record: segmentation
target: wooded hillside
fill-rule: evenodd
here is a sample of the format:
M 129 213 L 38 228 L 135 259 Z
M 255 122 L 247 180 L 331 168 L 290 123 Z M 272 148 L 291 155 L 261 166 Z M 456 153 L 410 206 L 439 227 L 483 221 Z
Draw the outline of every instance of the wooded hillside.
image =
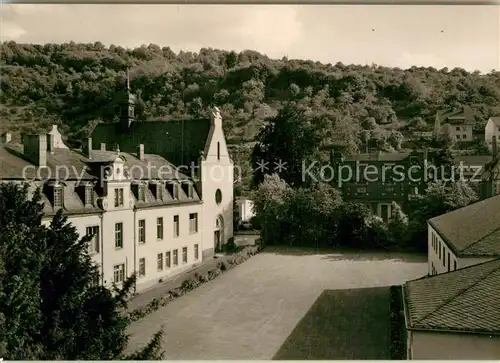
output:
M 324 64 L 308 60 L 271 59 L 252 50 L 239 53 L 210 49 L 201 49 L 199 53 L 183 52 L 176 54 L 169 48 L 152 45 L 129 49 L 113 45 L 106 47 L 99 42 L 92 44 L 57 44 L 35 45 L 6 42 L 1 45 L 1 101 L 3 105 L 0 114 L 2 120 L 0 131 L 35 132 L 55 122 L 59 123 L 64 133 L 69 135 L 72 146 L 76 146 L 88 131 L 91 121 L 111 121 L 118 114 L 116 94 L 123 86 L 126 65 L 131 67 L 132 87 L 139 97 L 138 118 L 144 120 L 159 118 L 187 118 L 207 115 L 207 106 L 217 104 L 222 112 L 230 143 L 239 144 L 253 141 L 259 129 L 287 102 L 294 102 L 310 110 L 319 119 L 329 141 L 345 144 L 353 151 L 357 150 L 365 138 L 371 138 L 382 148 L 387 148 L 400 137 L 397 130 L 421 129 L 432 127 L 436 110 L 467 103 L 474 109 L 478 131 L 491 115 L 500 115 L 500 71 L 483 75 L 478 72 L 469 73 L 462 69 L 413 68 L 406 70 L 384 67 L 335 64 Z

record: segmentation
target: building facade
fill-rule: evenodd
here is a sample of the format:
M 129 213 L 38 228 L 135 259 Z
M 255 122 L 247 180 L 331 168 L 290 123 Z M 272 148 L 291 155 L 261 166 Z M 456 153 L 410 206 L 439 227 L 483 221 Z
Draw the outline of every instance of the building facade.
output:
M 453 142 L 462 141 L 471 141 L 474 139 L 473 134 L 474 118 L 472 110 L 469 106 L 464 106 L 460 109 L 446 110 L 441 110 L 436 113 L 434 131 L 437 136 L 443 137 Z
M 182 122 L 173 120 L 171 124 L 144 121 L 141 126 L 148 131 L 145 135 L 133 134 L 133 103 L 136 99 L 128 94 L 120 123 L 99 125 L 94 132 L 97 140 L 90 138 L 86 140 L 82 151 L 70 150 L 64 143 L 56 127 L 48 134 L 22 136 L 22 144 L 13 144 L 10 140 L 0 145 L 0 176 L 3 182 L 29 183 L 31 190 L 41 189 L 44 205 L 44 223 L 49 224 L 52 216 L 61 208 L 81 236 L 90 235 L 89 252 L 101 271 L 101 283 L 109 286 L 113 283 L 119 284 L 135 272 L 137 276 L 136 292 L 142 291 L 200 263 L 222 248 L 233 235 L 233 164 L 226 146 L 220 113 L 214 107 L 211 119 L 193 121 L 198 125 L 203 124 L 207 131 L 202 135 L 195 135 L 197 143 L 190 146 L 190 155 L 197 155 L 192 164 L 180 165 L 183 150 L 174 147 L 170 157 L 177 151 L 176 163 L 153 151 L 169 148 L 165 130 L 175 131 Z M 98 130 L 117 127 L 123 131 L 115 138 Z M 186 134 L 182 142 L 194 143 Z M 125 121 L 130 121 L 126 129 L 122 129 Z

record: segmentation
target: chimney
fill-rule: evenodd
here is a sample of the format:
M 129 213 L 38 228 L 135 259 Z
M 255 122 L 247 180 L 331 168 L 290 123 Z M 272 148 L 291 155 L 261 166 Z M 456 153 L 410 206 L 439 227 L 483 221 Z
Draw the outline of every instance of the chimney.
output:
M 91 159 L 92 143 L 92 138 L 88 137 L 90 138 L 87 138 L 87 142 L 85 146 L 85 155 L 89 158 L 87 159 Z
M 140 144 L 137 149 L 137 158 L 142 161 L 143 159 L 144 161 L 144 144 Z
M 25 156 L 29 161 L 38 166 L 46 166 L 47 158 L 47 134 L 41 134 L 39 135 L 24 135 L 23 139 L 24 153 Z
M 2 137 L 1 142 L 4 143 L 8 143 L 10 142 L 12 138 L 12 134 L 8 132 L 7 132 L 2 135 Z
M 494 136 L 492 138 L 492 148 L 493 160 L 496 160 L 497 156 L 497 138 L 498 137 Z
M 105 143 L 101 143 L 100 146 L 100 150 L 102 151 L 106 151 L 106 144 Z
M 47 151 L 52 154 L 54 153 L 54 143 L 53 136 L 51 134 L 47 134 Z

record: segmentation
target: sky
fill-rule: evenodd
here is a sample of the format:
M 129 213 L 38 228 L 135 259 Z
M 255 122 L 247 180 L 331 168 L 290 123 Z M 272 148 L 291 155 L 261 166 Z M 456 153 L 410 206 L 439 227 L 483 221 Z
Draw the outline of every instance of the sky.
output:
M 48 5 L 0 4 L 0 41 L 13 40 L 20 43 L 60 43 L 72 41 L 85 43 L 99 41 L 106 45 L 114 44 L 126 47 L 134 47 L 151 43 L 170 47 L 175 51 L 197 51 L 204 47 L 238 51 L 252 49 L 276 59 L 283 57 L 314 60 L 325 63 L 370 64 L 408 68 L 412 66 L 431 66 L 439 69 L 460 67 L 470 71 L 478 70 L 488 72 L 493 69 L 500 70 L 500 6 L 403 6 L 359 5 L 355 6 L 327 5 L 80 5 L 57 4 Z

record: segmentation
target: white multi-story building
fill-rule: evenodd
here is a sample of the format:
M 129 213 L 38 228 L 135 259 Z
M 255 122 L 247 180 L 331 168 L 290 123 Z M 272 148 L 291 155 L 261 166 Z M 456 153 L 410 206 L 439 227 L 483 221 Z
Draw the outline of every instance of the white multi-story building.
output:
M 131 93 L 127 82 L 126 96 L 120 122 L 98 125 L 90 138 L 86 141 L 82 152 L 69 149 L 64 143 L 56 126 L 47 134 L 23 136 L 21 145 L 13 143 L 10 135 L 5 135 L 0 146 L 0 178 L 5 182 L 28 182 L 33 190 L 40 187 L 44 203 L 44 223 L 48 224 L 55 213 L 61 208 L 81 236 L 92 235 L 88 250 L 100 270 L 102 284 L 122 283 L 126 277 L 136 272 L 138 277 L 136 288 L 137 293 L 194 266 L 209 258 L 233 236 L 233 164 L 227 149 L 219 110 L 214 108 L 210 119 L 197 120 L 137 122 L 133 119 L 135 98 Z

